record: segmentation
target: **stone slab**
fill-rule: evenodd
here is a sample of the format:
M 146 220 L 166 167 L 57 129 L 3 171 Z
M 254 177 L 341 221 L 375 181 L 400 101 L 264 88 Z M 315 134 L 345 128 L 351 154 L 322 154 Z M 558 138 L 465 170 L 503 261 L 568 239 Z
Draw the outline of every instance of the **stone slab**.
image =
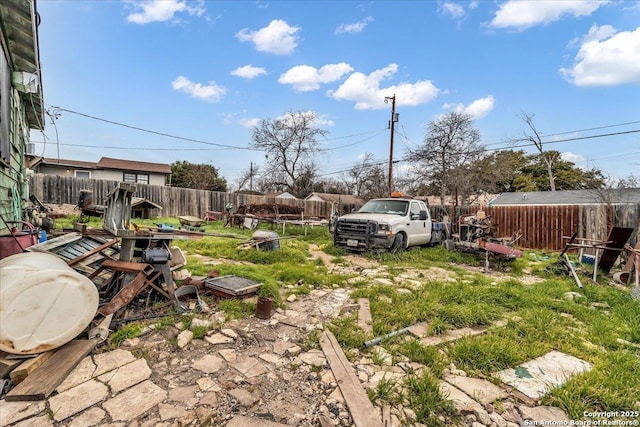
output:
M 147 380 L 127 390 L 113 398 L 103 403 L 102 406 L 109 414 L 113 421 L 124 421 L 133 420 L 146 412 L 161 402 L 167 397 L 167 393 L 162 389 L 149 380 Z
M 417 338 L 421 338 L 426 337 L 429 332 L 429 326 L 427 322 L 422 322 L 417 324 L 413 325 L 408 328 L 408 332 L 412 335 Z
M 84 427 L 95 426 L 101 423 L 101 421 L 105 418 L 106 412 L 98 407 L 94 407 L 87 410 L 70 420 L 66 427 Z
M 551 406 L 545 406 L 531 407 L 521 406 L 520 410 L 523 420 L 528 421 L 526 420 L 534 421 L 533 425 L 569 425 L 570 420 L 566 413 L 562 409 Z
M 109 393 L 107 386 L 95 380 L 90 380 L 59 394 L 54 396 L 49 399 L 49 405 L 55 421 L 61 421 L 86 409 L 107 398 Z
M 268 371 L 260 361 L 253 357 L 249 357 L 235 362 L 230 365 L 237 370 L 246 377 L 250 378 L 258 376 L 268 372 Z
M 35 417 L 26 419 L 15 424 L 11 427 L 53 427 L 54 425 L 47 414 Z
M 483 407 L 479 403 L 457 388 L 450 384 L 444 381 L 440 381 L 439 386 L 441 394 L 448 400 L 451 400 L 456 410 L 460 412 L 471 412 L 475 409 L 481 408 Z
M 213 334 L 215 335 L 205 337 L 206 341 L 213 345 L 225 344 L 229 344 L 234 342 L 234 339 L 220 333 Z
M 327 365 L 327 360 L 324 354 L 321 350 L 310 350 L 309 352 L 303 353 L 298 356 L 303 363 L 310 365 L 320 367 Z
M 266 353 L 258 356 L 260 359 L 276 367 L 280 367 L 286 364 L 287 361 L 281 357 L 276 354 L 270 353 Z
M 178 348 L 183 349 L 191 342 L 194 336 L 194 335 L 193 331 L 189 330 L 183 330 L 177 337 L 177 344 Z
M 565 383 L 570 377 L 590 370 L 593 367 L 587 362 L 570 355 L 556 351 L 552 351 L 542 356 L 522 364 L 515 368 L 511 368 L 498 372 L 494 376 L 504 382 L 516 388 L 516 389 L 532 399 L 538 399 L 542 397 L 551 390 Z
M 96 377 L 119 367 L 132 362 L 136 359 L 131 352 L 125 350 L 117 349 L 109 352 L 96 355 L 93 356 L 93 360 L 96 366 L 96 370 L 92 375 Z
M 184 418 L 187 414 L 187 409 L 183 407 L 164 403 L 160 403 L 158 406 L 159 410 L 159 415 L 162 422 L 172 419 L 180 419 Z
M 445 381 L 459 389 L 478 402 L 484 405 L 507 397 L 508 393 L 503 389 L 488 381 L 482 379 L 453 375 L 449 375 L 444 378 Z
M 244 416 L 239 415 L 227 422 L 226 427 L 287 427 L 287 425 L 263 419 L 259 418 L 250 417 Z
M 135 361 L 104 374 L 97 379 L 108 384 L 113 394 L 118 393 L 123 390 L 148 379 L 151 375 L 152 372 L 145 359 L 139 359 Z
M 469 327 L 448 331 L 445 334 L 436 336 L 428 336 L 420 339 L 420 344 L 427 346 L 432 346 L 440 344 L 457 340 L 463 337 L 484 334 L 487 330 L 487 328 L 477 327 L 473 328 Z
M 214 373 L 221 369 L 224 366 L 225 362 L 222 358 L 214 355 L 206 355 L 192 364 L 192 368 L 201 371 L 205 373 Z
M 0 400 L 0 425 L 5 426 L 36 415 L 45 410 L 46 405 L 44 401 L 24 401 L 8 402 L 4 400 Z
M 237 355 L 235 350 L 231 349 L 222 349 L 217 352 L 228 362 L 232 362 L 236 360 L 237 359 Z
M 96 370 L 96 366 L 91 356 L 88 356 L 81 360 L 81 361 L 63 381 L 56 389 L 57 393 L 61 393 L 82 383 L 91 379 Z

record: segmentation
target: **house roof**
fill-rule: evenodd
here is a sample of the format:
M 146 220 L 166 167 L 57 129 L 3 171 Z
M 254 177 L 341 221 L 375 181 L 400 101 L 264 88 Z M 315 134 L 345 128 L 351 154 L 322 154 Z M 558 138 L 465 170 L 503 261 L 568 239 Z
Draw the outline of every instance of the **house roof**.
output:
M 166 164 L 155 163 L 135 161 L 124 160 L 112 158 L 102 157 L 97 164 L 97 167 L 103 169 L 109 169 L 128 170 L 152 172 L 166 174 L 171 174 L 171 169 L 170 165 Z
M 617 189 L 595 190 L 579 190 L 532 192 L 502 193 L 490 202 L 488 206 L 513 205 L 571 205 L 594 204 L 617 204 L 640 203 L 640 188 L 633 189 Z
M 69 167 L 91 169 L 112 169 L 130 171 L 136 171 L 151 172 L 163 174 L 171 174 L 171 166 L 167 164 L 152 163 L 126 160 L 102 157 L 99 162 L 93 162 L 65 159 L 43 158 L 37 159 L 31 163 L 31 167 L 35 167 L 39 164 L 48 165 L 55 165 L 63 167 Z
M 13 72 L 23 72 L 28 74 L 30 79 L 36 79 L 37 89 L 35 93 L 23 94 L 25 100 L 24 105 L 29 126 L 34 129 L 43 130 L 45 126 L 43 100 L 42 81 L 40 75 L 40 64 L 38 38 L 38 26 L 40 17 L 36 10 L 36 0 L 1 0 L 0 5 L 0 19 L 4 36 L 2 46 L 9 54 L 8 58 Z
M 340 203 L 345 204 L 362 204 L 365 202 L 360 198 L 353 195 L 340 194 L 326 193 L 313 192 L 304 199 L 307 200 L 315 196 L 316 197 L 328 202 Z
M 288 192 L 271 192 L 269 193 L 265 193 L 264 195 L 268 197 L 281 198 L 286 198 L 295 199 L 297 198 Z
M 97 163 L 93 162 L 83 161 L 63 159 L 45 158 L 41 158 L 32 164 L 32 167 L 38 164 L 49 165 L 56 165 L 64 167 L 70 167 L 90 169 L 95 169 Z
M 133 207 L 150 208 L 154 208 L 162 210 L 164 208 L 163 207 L 145 198 L 133 197 L 132 196 L 132 200 L 131 205 L 133 209 Z

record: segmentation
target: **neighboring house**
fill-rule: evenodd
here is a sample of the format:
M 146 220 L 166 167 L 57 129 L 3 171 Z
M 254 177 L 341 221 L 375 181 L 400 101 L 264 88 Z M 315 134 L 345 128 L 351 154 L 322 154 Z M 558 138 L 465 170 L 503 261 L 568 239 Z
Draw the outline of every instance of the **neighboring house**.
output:
M 32 157 L 29 163 L 32 170 L 37 173 L 61 176 L 70 176 L 78 178 L 87 178 L 146 184 L 163 186 L 170 183 L 171 165 L 165 164 L 134 161 L 102 157 L 97 163 L 93 162 L 37 157 Z
M 35 0 L 1 0 L 0 5 L 0 175 L 0 235 L 7 235 L 13 222 L 23 220 L 23 210 L 27 207 L 29 196 L 27 171 L 24 158 L 31 129 L 43 130 L 45 125 L 41 79 L 41 70 L 39 61 L 38 28 L 39 15 L 37 14 Z
M 275 193 L 269 193 L 263 194 L 267 197 L 272 197 L 278 199 L 297 199 L 296 197 L 288 192 L 277 192 Z
M 313 192 L 304 199 L 307 201 L 316 201 L 329 202 L 341 204 L 348 204 L 361 206 L 364 204 L 364 200 L 356 196 L 352 195 L 339 194 L 325 193 Z
M 640 204 L 640 188 L 630 188 L 628 189 L 583 190 L 551 191 L 502 193 L 488 203 L 489 206 L 543 205 L 547 206 L 552 205 L 615 205 L 636 204 Z

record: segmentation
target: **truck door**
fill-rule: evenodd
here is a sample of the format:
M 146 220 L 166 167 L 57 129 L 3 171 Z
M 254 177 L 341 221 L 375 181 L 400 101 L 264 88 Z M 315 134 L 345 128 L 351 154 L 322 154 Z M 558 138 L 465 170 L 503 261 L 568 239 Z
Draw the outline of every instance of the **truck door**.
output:
M 409 222 L 408 245 L 423 245 L 429 243 L 431 236 L 431 222 L 429 219 L 429 214 L 425 204 L 423 202 L 415 201 L 411 201 L 409 212 Z M 421 211 L 426 211 L 426 219 L 423 213 L 421 217 Z

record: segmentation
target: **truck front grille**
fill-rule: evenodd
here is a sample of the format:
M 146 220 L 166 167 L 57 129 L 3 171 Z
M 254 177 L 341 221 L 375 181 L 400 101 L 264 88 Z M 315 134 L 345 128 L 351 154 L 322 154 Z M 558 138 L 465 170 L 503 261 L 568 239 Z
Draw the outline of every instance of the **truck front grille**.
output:
M 338 234 L 353 235 L 369 235 L 377 233 L 377 223 L 374 221 L 358 219 L 341 219 L 337 221 L 336 231 Z

